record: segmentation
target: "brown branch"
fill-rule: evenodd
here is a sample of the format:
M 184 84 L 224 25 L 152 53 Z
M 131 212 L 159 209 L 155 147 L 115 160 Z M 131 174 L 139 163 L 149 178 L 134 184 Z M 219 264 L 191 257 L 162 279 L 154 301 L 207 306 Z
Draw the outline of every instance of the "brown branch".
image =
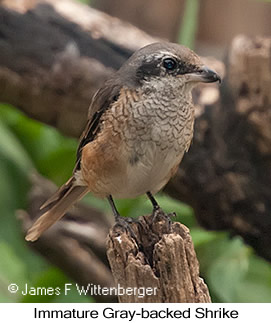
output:
M 147 0 L 149 1 L 141 0 L 134 1 L 120 0 L 94 0 L 90 4 L 98 9 L 103 11 L 112 16 L 117 17 L 125 21 L 127 21 L 147 32 L 152 35 L 175 42 L 178 38 L 181 24 L 185 7 L 185 0 L 170 0 L 170 2 L 161 0 Z
M 0 6 L 0 84 L 2 91 L 0 91 L 0 101 L 10 103 L 18 107 L 28 115 L 36 119 L 59 128 L 64 133 L 75 136 L 79 136 L 85 124 L 87 113 L 91 98 L 96 90 L 103 84 L 104 80 L 128 58 L 134 50 L 155 40 L 151 37 L 129 24 L 121 21 L 75 1 L 67 0 L 52 1 L 54 0 L 31 1 L 31 8 L 27 7 L 28 1 L 10 1 L 5 2 L 10 7 Z
M 198 263 L 189 231 L 184 225 L 177 223 L 170 225 L 164 213 L 160 212 L 158 216 L 158 220 L 153 221 L 152 216 L 145 216 L 140 218 L 138 223 L 133 224 L 132 228 L 136 235 L 136 241 L 127 233 L 116 226 L 110 231 L 109 237 L 107 243 L 107 254 L 115 281 L 120 286 L 126 289 L 130 288 L 137 292 L 123 294 L 119 298 L 119 302 L 207 302 L 211 301 L 207 287 L 203 281 L 199 276 L 199 267 Z M 146 293 L 143 297 L 143 290 L 140 298 L 137 293 L 141 288 L 145 288 Z

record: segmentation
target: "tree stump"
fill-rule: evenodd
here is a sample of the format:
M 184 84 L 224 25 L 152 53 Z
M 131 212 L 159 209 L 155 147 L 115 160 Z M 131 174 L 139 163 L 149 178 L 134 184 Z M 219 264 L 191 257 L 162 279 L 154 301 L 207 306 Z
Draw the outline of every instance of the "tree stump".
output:
M 125 232 L 122 228 L 115 226 L 110 230 L 107 242 L 107 255 L 116 284 L 126 289 L 129 288 L 137 291 L 144 288 L 146 293 L 143 297 L 138 297 L 137 293 L 119 295 L 119 302 L 153 302 L 157 303 L 174 302 L 211 302 L 208 289 L 203 280 L 199 276 L 199 267 L 194 248 L 188 228 L 178 222 L 170 224 L 166 215 L 160 210 L 154 222 L 152 215 L 144 216 L 140 217 L 139 222 L 131 225 L 137 241 L 131 237 L 130 233 Z M 147 295 L 147 290 L 149 290 L 149 295 Z

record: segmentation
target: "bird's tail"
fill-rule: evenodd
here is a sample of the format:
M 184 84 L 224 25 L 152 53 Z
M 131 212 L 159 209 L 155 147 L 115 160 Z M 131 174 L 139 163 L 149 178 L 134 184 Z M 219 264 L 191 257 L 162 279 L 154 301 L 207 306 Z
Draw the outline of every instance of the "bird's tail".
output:
M 25 239 L 28 241 L 34 241 L 38 239 L 42 233 L 46 230 L 58 220 L 63 217 L 65 213 L 74 203 L 82 198 L 88 191 L 87 186 L 82 186 L 76 185 L 76 181 L 74 177 L 71 177 L 64 185 L 60 187 L 56 193 L 47 201 L 41 206 L 41 209 L 46 208 L 50 208 L 42 215 L 41 215 L 28 231 Z

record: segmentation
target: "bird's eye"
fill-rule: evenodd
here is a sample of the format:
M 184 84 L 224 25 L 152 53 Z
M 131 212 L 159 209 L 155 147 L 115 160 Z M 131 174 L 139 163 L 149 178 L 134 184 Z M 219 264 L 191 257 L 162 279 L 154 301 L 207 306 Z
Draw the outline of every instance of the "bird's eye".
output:
M 170 71 L 174 70 L 177 66 L 177 63 L 175 59 L 171 58 L 165 58 L 163 61 L 163 65 L 166 69 Z

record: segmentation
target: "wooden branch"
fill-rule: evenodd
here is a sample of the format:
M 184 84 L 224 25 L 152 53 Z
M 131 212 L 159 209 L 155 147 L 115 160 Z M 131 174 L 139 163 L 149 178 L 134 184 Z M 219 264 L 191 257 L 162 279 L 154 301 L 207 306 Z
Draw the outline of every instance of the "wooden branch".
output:
M 117 226 L 110 230 L 109 237 L 107 243 L 107 254 L 116 284 L 126 289 L 131 288 L 136 292 L 120 295 L 118 301 L 123 302 L 211 302 L 207 286 L 199 276 L 199 267 L 198 263 L 189 231 L 184 225 L 177 223 L 169 224 L 165 214 L 161 212 L 153 223 L 152 216 L 144 216 L 139 219 L 139 223 L 132 224 L 132 229 L 136 236 L 136 241 L 126 232 L 121 229 Z M 146 293 L 142 298 L 137 293 L 141 288 L 145 288 Z
M 133 26 L 111 17 L 76 1 L 66 0 L 45 0 L 41 1 L 35 0 L 31 1 L 31 8 L 28 1 L 17 1 L 9 0 L 4 3 L 5 6 L 0 6 L 0 88 L 0 101 L 9 103 L 17 106 L 29 116 L 58 128 L 65 134 L 79 136 L 86 122 L 87 111 L 92 97 L 95 92 L 112 72 L 120 67 L 125 60 L 138 48 L 154 41 L 154 39 Z
M 123 0 L 93 0 L 90 5 L 110 15 L 127 21 L 147 32 L 152 35 L 175 42 L 179 36 L 181 22 L 183 18 L 183 14 L 185 10 L 185 0 L 170 0 L 170 5 L 167 1 L 159 0 L 148 0 L 147 2 L 144 0 L 131 1 Z M 138 13 L 143 11 L 144 7 L 144 13 L 138 15 Z

